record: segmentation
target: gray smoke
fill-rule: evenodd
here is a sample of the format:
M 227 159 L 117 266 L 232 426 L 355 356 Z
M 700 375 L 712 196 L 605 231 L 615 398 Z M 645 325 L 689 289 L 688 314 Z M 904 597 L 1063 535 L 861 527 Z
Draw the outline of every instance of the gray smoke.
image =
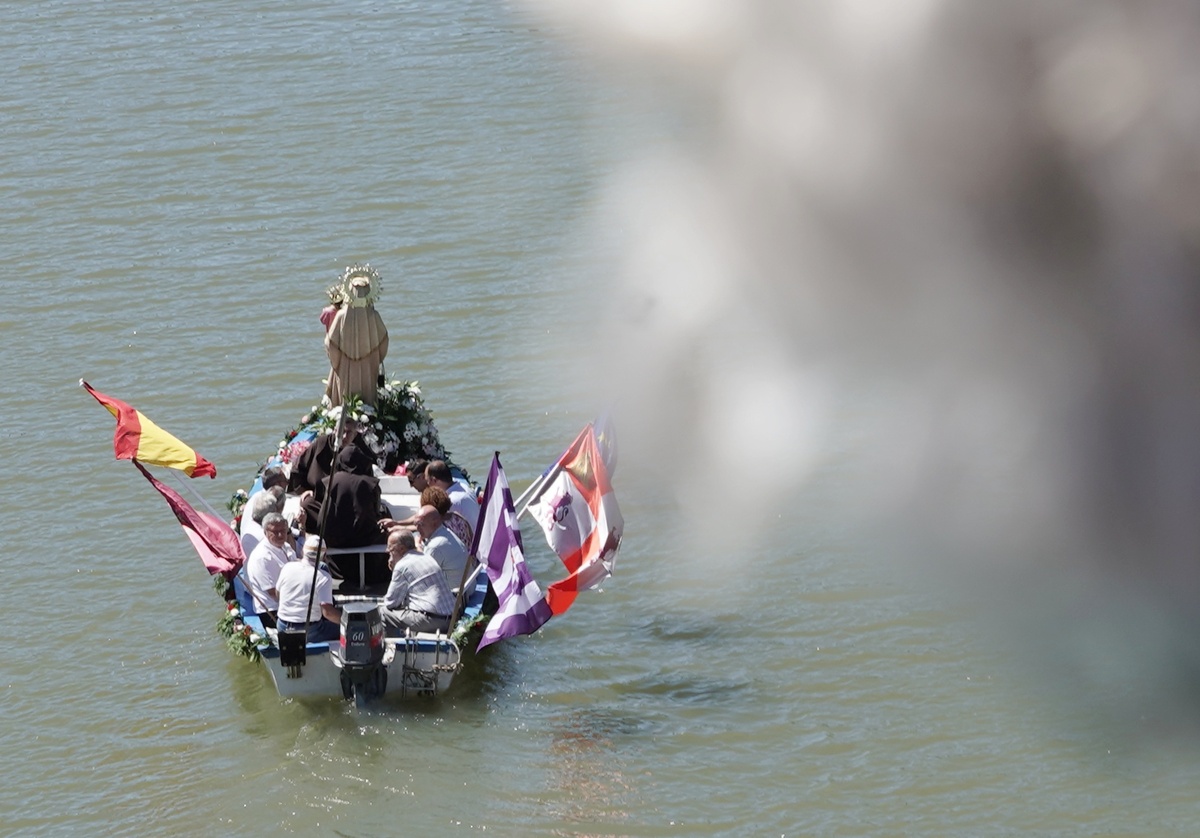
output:
M 779 498 L 834 496 L 846 529 L 872 533 L 876 550 L 934 559 L 917 567 L 989 592 L 1023 626 L 1056 638 L 1051 657 L 1089 681 L 1141 679 L 1150 693 L 1196 681 L 1195 618 L 1200 597 L 1200 52 L 1200 11 L 1188 2 L 912 0 L 761 0 L 563 0 L 532 5 L 583 32 L 602 69 L 648 101 L 660 101 L 671 140 L 649 148 L 609 186 L 604 225 L 620 231 L 614 377 L 625 388 L 622 425 L 652 469 L 678 476 L 681 509 L 705 509 L 694 528 L 710 546 L 735 521 L 752 532 L 778 527 Z M 747 489 L 765 486 L 761 466 L 783 483 L 767 497 Z M 725 516 L 711 515 L 717 487 Z

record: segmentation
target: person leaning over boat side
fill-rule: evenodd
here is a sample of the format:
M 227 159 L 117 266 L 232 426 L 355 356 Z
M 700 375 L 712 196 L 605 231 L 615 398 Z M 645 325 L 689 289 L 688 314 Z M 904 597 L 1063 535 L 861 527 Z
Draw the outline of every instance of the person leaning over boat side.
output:
M 480 511 L 480 506 L 474 494 L 460 483 L 454 480 L 451 470 L 445 460 L 431 460 L 426 469 L 426 476 L 427 484 L 441 489 L 446 492 L 451 501 L 453 511 L 461 515 L 469 525 L 472 533 L 477 525 Z
M 303 630 L 313 579 L 313 568 L 324 555 L 324 547 L 316 537 L 307 539 L 303 549 L 303 561 L 290 562 L 281 569 L 276 584 L 278 599 L 277 624 L 280 630 Z M 341 609 L 333 605 L 333 593 L 332 578 L 326 565 L 322 561 L 317 572 L 316 592 L 312 597 L 312 608 L 307 614 L 309 622 L 307 636 L 309 642 L 333 641 L 340 637 Z
M 336 451 L 353 444 L 373 462 L 374 456 L 361 435 L 356 421 L 347 417 L 343 421 L 339 442 L 336 430 L 319 436 L 300 455 L 292 467 L 288 483 L 288 493 L 301 496 L 301 503 L 311 495 L 319 502 L 324 498 Z
M 290 530 L 285 518 L 276 511 L 266 514 L 262 522 L 265 538 L 252 551 L 246 561 L 244 579 L 251 594 L 258 606 L 264 625 L 273 628 L 278 607 L 277 583 L 280 572 L 287 564 L 296 560 L 297 556 L 289 541 Z
M 433 559 L 416 549 L 413 532 L 397 529 L 388 537 L 387 548 L 392 578 L 383 601 L 382 616 L 388 636 L 403 636 L 406 629 L 427 632 L 439 631 L 448 632 L 451 613 L 454 608 L 454 597 L 446 583 L 440 568 Z
M 434 506 L 421 506 L 415 521 L 416 529 L 422 540 L 423 552 L 437 563 L 443 573 L 448 588 L 454 591 L 461 585 L 464 571 L 468 562 L 467 547 L 444 525 L 442 517 Z

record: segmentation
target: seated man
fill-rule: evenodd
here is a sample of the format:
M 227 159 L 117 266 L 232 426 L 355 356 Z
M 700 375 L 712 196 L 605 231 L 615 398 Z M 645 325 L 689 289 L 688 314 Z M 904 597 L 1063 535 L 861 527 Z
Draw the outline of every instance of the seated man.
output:
M 340 636 L 341 609 L 333 605 L 332 579 L 327 567 L 317 562 L 324 557 L 324 547 L 318 538 L 312 537 L 306 540 L 303 550 L 304 561 L 290 562 L 281 569 L 276 584 L 278 596 L 277 624 L 280 630 L 302 630 L 308 620 L 307 642 L 336 641 Z M 308 609 L 310 594 L 313 588 L 314 567 L 316 569 L 316 592 L 312 596 L 312 608 Z
M 335 453 L 352 445 L 357 448 L 373 462 L 373 455 L 360 434 L 356 420 L 347 418 L 343 421 L 340 439 L 335 430 L 318 436 L 298 458 L 292 466 L 288 486 L 288 493 L 303 497 L 314 496 L 318 502 L 322 500 L 327 487 L 327 480 L 332 470 Z
M 443 517 L 443 522 L 466 546 L 471 543 L 471 528 L 462 516 L 452 511 L 452 505 L 448 495 L 439 488 L 428 486 L 420 494 L 419 508 L 427 505 L 434 506 Z M 382 518 L 379 523 L 381 530 L 389 532 L 399 529 L 414 531 L 417 513 L 401 520 Z
M 278 608 L 277 580 L 283 567 L 298 558 L 289 542 L 290 533 L 286 520 L 277 511 L 266 514 L 262 522 L 265 538 L 252 550 L 244 565 L 244 580 L 262 618 L 264 626 L 275 627 L 275 614 Z
M 406 463 L 406 474 L 410 487 L 419 493 L 426 489 L 427 483 L 425 474 L 428 465 L 428 461 L 424 459 L 415 459 Z
M 446 492 L 450 499 L 453 511 L 463 516 L 472 534 L 478 523 L 480 506 L 474 493 L 454 479 L 448 464 L 442 460 L 433 460 L 427 465 L 426 478 L 428 486 L 439 488 Z
M 265 487 L 251 496 L 243 509 L 240 526 L 240 538 L 244 554 L 248 557 L 253 550 L 263 539 L 262 522 L 267 514 L 274 512 L 281 512 L 284 502 L 284 489 L 278 485 L 274 485 L 269 488 Z
M 448 632 L 455 599 L 445 582 L 441 569 L 430 557 L 416 550 L 413 532 L 398 530 L 389 535 L 387 547 L 392 578 L 383 602 L 383 619 L 388 636 L 403 636 L 406 630 L 429 632 L 437 631 Z
M 348 444 L 338 452 L 334 470 L 324 504 L 313 494 L 301 504 L 305 514 L 307 531 L 312 534 L 320 533 L 323 523 L 325 540 L 329 547 L 355 547 L 385 543 L 380 532 L 379 522 L 387 510 L 382 504 L 379 480 L 374 476 L 371 459 L 354 446 Z M 327 520 L 322 523 L 322 516 L 327 516 Z
M 427 505 L 421 507 L 416 516 L 416 528 L 422 539 L 424 553 L 436 562 L 442 571 L 448 588 L 453 592 L 461 586 L 468 560 L 467 549 L 460 539 L 445 527 L 441 515 L 434 506 Z

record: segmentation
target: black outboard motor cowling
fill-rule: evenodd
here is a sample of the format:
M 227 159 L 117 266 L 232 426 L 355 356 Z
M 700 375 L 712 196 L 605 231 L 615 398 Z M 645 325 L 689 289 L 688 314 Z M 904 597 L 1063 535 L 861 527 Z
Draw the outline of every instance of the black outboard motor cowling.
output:
M 341 670 L 341 684 L 344 696 L 347 700 L 354 699 L 359 702 L 382 696 L 386 689 L 387 672 L 383 664 L 384 652 L 384 626 L 379 607 L 372 603 L 347 603 L 342 606 L 341 633 L 337 657 Z

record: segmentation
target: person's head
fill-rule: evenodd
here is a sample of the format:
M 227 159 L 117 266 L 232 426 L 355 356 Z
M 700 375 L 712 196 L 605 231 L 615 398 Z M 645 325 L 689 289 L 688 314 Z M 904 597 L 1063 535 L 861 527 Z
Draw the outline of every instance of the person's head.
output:
M 273 512 L 281 512 L 284 504 L 284 489 L 280 486 L 274 486 L 268 489 L 264 489 L 253 496 L 251 501 L 250 516 L 253 521 L 260 524 L 264 522 L 266 515 Z
M 262 525 L 266 539 L 273 547 L 282 547 L 286 541 L 289 531 L 289 527 L 285 518 L 279 512 L 270 512 L 262 519 Z
M 433 486 L 428 486 L 421 492 L 420 499 L 421 506 L 429 505 L 435 507 L 443 517 L 448 514 L 452 506 L 451 500 L 448 495 L 443 489 Z
M 269 489 L 276 486 L 285 487 L 288 481 L 288 477 L 281 466 L 269 466 L 263 470 L 261 477 L 262 485 L 264 489 Z
M 443 460 L 432 460 L 427 465 L 425 474 L 428 484 L 440 488 L 444 490 L 449 488 L 453 480 L 451 471 L 447 463 Z
M 340 442 L 343 446 L 353 441 L 359 431 L 359 426 L 356 420 L 348 416 L 342 418 Z
M 373 472 L 371 459 L 358 446 L 346 445 L 337 454 L 336 471 L 360 475 L 371 475 Z
M 428 538 L 443 524 L 443 517 L 434 506 L 428 505 L 423 505 L 414 518 L 414 525 L 423 538 Z
M 389 536 L 387 542 L 388 561 L 389 569 L 393 569 L 397 561 L 407 553 L 415 550 L 415 538 L 412 532 L 407 530 L 394 530 Z
M 324 544 L 317 536 L 309 536 L 305 541 L 303 549 L 303 556 L 305 560 L 314 565 L 320 559 L 324 558 L 325 552 Z
M 410 486 L 417 492 L 423 491 L 428 485 L 426 481 L 425 471 L 429 461 L 422 459 L 416 459 L 407 463 L 406 468 L 406 472 Z

